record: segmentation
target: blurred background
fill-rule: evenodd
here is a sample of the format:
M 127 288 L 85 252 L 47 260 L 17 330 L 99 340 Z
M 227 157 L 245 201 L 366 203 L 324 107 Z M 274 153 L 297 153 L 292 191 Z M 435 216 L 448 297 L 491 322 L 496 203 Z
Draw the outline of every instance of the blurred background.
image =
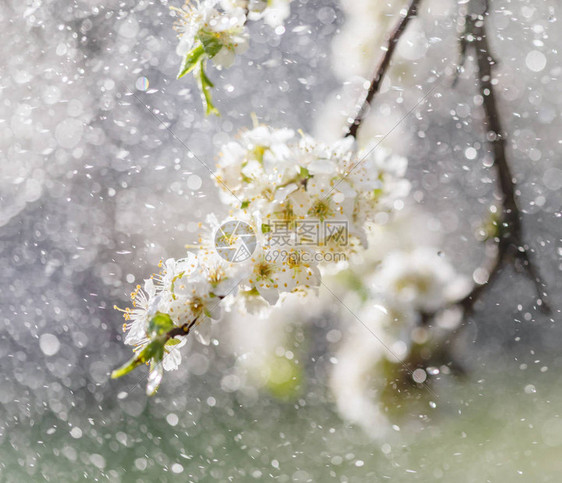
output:
M 348 341 L 371 337 L 329 292 L 303 306 L 295 303 L 265 321 L 232 313 L 214 327 L 209 346 L 192 339 L 183 349 L 184 363 L 178 371 L 167 373 L 158 395 L 148 400 L 144 393 L 145 371 L 143 367 L 123 380 L 109 381 L 109 372 L 131 355 L 122 342 L 122 317 L 111 307 L 126 304 L 131 289 L 154 271 L 160 259 L 185 255 L 184 245 L 198 240 L 198 224 L 210 212 L 226 214 L 209 174 L 221 145 L 251 124 L 251 115 L 274 126 L 301 129 L 328 141 L 337 139 L 361 96 L 361 86 L 377 61 L 384 36 L 406 3 L 374 0 L 294 0 L 283 33 L 258 22 L 250 24 L 251 46 L 229 70 L 208 69 L 221 117 L 205 118 L 193 78 L 175 79 L 179 65 L 170 7 L 180 2 L 132 0 L 4 0 L 0 5 L 4 41 L 0 46 L 0 274 L 0 481 L 72 481 L 96 479 L 114 481 L 365 481 L 557 481 L 562 470 L 562 419 L 560 299 L 562 292 L 562 170 L 561 111 L 560 4 L 556 1 L 491 0 L 490 41 L 499 62 L 497 90 L 528 243 L 547 283 L 553 312 L 549 317 L 537 311 L 532 284 L 519 274 L 506 270 L 478 305 L 455 349 L 467 372 L 461 377 L 443 372 L 425 388 L 404 391 L 388 405 L 381 396 L 388 382 L 369 373 L 370 354 L 345 360 Z M 459 273 L 469 278 L 483 259 L 483 246 L 475 236 L 494 200 L 495 179 L 486 145 L 471 59 L 455 88 L 451 86 L 458 56 L 457 7 L 453 0 L 426 0 L 401 41 L 395 61 L 360 136 L 363 144 L 384 138 L 384 146 L 407 157 L 411 196 L 402 219 L 411 245 L 436 244 Z M 356 397 L 374 406 L 384 418 L 349 418 Z M 325 281 L 352 306 L 354 296 L 348 285 L 336 279 Z M 395 126 L 433 88 L 431 95 Z

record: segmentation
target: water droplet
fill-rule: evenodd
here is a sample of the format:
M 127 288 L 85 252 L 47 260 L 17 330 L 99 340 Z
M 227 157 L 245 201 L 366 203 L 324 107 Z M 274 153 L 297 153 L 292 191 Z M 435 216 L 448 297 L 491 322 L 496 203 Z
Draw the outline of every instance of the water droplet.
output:
M 529 385 L 525 386 L 524 390 L 526 394 L 531 394 L 536 393 L 536 389 L 534 385 L 532 384 L 527 384 Z
M 417 383 L 423 383 L 426 379 L 427 377 L 427 373 L 423 369 L 419 368 L 415 370 L 414 370 L 412 374 L 412 376 L 413 380 Z
M 45 355 L 50 356 L 55 355 L 59 351 L 60 347 L 60 343 L 57 337 L 52 334 L 47 333 L 42 335 L 41 334 L 39 341 L 39 345 L 41 350 Z
M 135 85 L 136 89 L 143 92 L 148 90 L 149 86 L 149 82 L 147 78 L 143 76 L 140 77 L 136 79 Z
M 542 71 L 545 67 L 547 62 L 546 56 L 542 52 L 534 50 L 527 54 L 525 61 L 526 65 L 530 70 L 534 72 L 538 72 Z
M 196 190 L 200 189 L 202 184 L 202 180 L 198 175 L 194 174 L 193 174 L 188 177 L 187 182 L 188 188 L 191 190 Z

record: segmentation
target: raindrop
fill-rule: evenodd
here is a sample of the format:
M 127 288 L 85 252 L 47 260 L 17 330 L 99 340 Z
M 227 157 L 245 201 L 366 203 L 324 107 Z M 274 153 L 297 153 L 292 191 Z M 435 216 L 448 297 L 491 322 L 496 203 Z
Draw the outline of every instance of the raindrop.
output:
M 412 376 L 413 380 L 417 383 L 422 383 L 426 380 L 427 376 L 427 375 L 424 369 L 419 368 L 415 370 L 414 369 Z
M 529 384 L 525 386 L 524 391 L 527 394 L 531 394 L 536 393 L 536 389 L 534 385 L 533 384 Z
M 135 85 L 136 89 L 144 92 L 148 90 L 149 86 L 149 82 L 147 78 L 142 76 L 136 79 Z
M 546 56 L 542 52 L 534 50 L 527 54 L 525 61 L 526 65 L 530 70 L 534 72 L 538 72 L 542 71 L 545 67 L 547 62 Z
M 474 160 L 475 159 L 477 155 L 477 150 L 472 147 L 470 147 L 465 150 L 465 157 L 470 160 Z
M 52 334 L 47 333 L 40 336 L 39 343 L 41 351 L 46 355 L 49 356 L 55 355 L 60 349 L 60 343 L 57 337 Z
M 172 413 L 171 413 L 166 416 L 166 420 L 170 426 L 175 426 L 178 424 L 179 420 L 178 416 L 176 414 Z
M 187 181 L 187 185 L 190 190 L 195 190 L 193 191 L 200 189 L 202 185 L 202 180 L 198 175 L 194 174 L 193 174 L 188 177 Z

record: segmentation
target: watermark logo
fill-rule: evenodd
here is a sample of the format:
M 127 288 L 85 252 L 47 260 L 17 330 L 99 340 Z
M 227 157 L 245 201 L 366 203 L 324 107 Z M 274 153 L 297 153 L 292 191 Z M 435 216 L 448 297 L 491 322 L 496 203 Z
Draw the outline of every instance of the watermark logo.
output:
M 316 247 L 325 246 L 329 244 L 345 248 L 348 244 L 348 225 L 346 220 L 323 220 L 309 219 L 292 221 L 280 219 L 276 219 L 267 225 L 268 229 L 266 231 L 267 243 L 270 248 L 281 247 Z
M 265 259 L 270 262 L 294 265 L 306 263 L 336 262 L 348 259 L 345 252 L 348 242 L 348 228 L 347 221 L 333 220 L 293 220 L 273 219 L 262 225 L 259 240 L 252 226 L 242 221 L 232 220 L 224 223 L 220 226 L 215 235 L 215 247 L 218 254 L 227 261 L 238 263 L 249 259 L 256 249 L 258 242 L 262 245 L 266 254 Z
M 250 258 L 256 248 L 257 242 L 256 235 L 252 227 L 248 224 L 244 222 L 236 220 L 226 222 L 219 227 L 215 235 L 215 247 L 219 255 L 227 261 L 237 263 L 242 262 Z
M 304 264 L 316 264 L 324 262 L 338 262 L 347 260 L 346 249 L 349 241 L 348 232 L 348 225 L 346 220 L 331 220 L 308 219 L 294 220 L 274 219 L 267 225 L 266 236 L 266 254 L 265 258 L 268 262 L 288 264 L 290 266 L 296 266 Z

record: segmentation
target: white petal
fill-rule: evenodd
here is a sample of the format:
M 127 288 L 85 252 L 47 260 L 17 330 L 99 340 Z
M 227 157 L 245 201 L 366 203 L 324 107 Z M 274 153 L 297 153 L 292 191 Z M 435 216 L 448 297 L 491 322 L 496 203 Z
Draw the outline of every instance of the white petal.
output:
M 207 319 L 207 323 L 203 321 L 195 327 L 194 331 L 196 338 L 200 343 L 206 346 L 210 345 L 211 337 L 211 325 Z
M 256 284 L 256 288 L 262 297 L 271 305 L 275 305 L 279 298 L 279 293 L 277 289 L 273 288 L 269 288 L 262 284 Z
M 163 376 L 163 366 L 161 362 L 155 364 L 151 362 L 151 367 L 147 383 L 146 391 L 147 395 L 152 396 L 157 390 L 162 380 Z
M 181 353 L 178 349 L 179 344 L 170 349 L 171 350 L 166 354 L 165 354 L 162 362 L 164 370 L 168 371 L 175 370 L 178 368 L 181 362 Z

